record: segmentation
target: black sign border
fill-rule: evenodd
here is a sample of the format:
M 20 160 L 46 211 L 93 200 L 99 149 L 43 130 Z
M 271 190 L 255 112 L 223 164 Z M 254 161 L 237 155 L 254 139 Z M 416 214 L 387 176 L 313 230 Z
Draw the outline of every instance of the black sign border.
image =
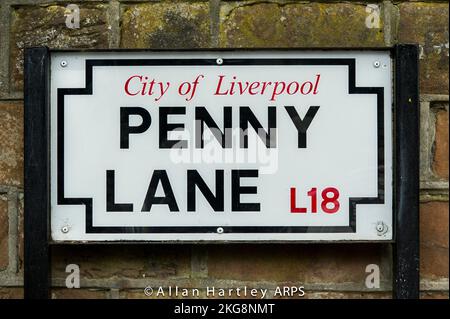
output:
M 57 93 L 57 205 L 85 205 L 86 209 L 85 216 L 85 231 L 89 234 L 146 233 L 216 233 L 219 226 L 226 233 L 356 233 L 356 206 L 362 204 L 384 204 L 385 170 L 384 123 L 384 87 L 356 87 L 356 59 L 342 58 L 231 58 L 223 59 L 221 66 L 252 65 L 266 66 L 271 65 L 293 65 L 348 66 L 348 80 L 349 94 L 377 94 L 377 163 L 378 167 L 377 186 L 378 193 L 376 197 L 349 197 L 349 226 L 225 226 L 221 225 L 213 226 L 93 226 L 93 198 L 69 198 L 64 196 L 64 118 L 65 96 L 72 95 L 93 95 L 93 68 L 99 66 L 217 66 L 217 59 L 178 58 L 180 59 L 85 59 L 85 88 L 58 88 Z

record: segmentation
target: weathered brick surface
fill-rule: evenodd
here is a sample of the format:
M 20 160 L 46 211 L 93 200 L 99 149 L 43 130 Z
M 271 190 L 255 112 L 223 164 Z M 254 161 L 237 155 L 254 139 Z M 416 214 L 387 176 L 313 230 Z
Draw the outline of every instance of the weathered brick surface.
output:
M 390 299 L 393 295 L 389 292 L 332 292 L 326 291 L 328 292 L 306 292 L 305 297 L 307 299 Z
M 8 48 L 10 55 L 0 67 L 0 80 L 10 81 L 12 93 L 22 91 L 23 79 L 23 47 L 45 44 L 52 48 L 107 48 L 109 43 L 120 43 L 121 48 L 205 48 L 213 46 L 234 48 L 245 47 L 374 47 L 386 45 L 385 38 L 402 42 L 418 42 L 421 46 L 421 93 L 448 94 L 448 4 L 441 1 L 400 1 L 384 8 L 392 8 L 392 20 L 384 21 L 385 14 L 381 12 L 380 28 L 367 28 L 367 1 L 284 1 L 280 3 L 269 1 L 221 1 L 218 11 L 207 1 L 183 0 L 179 1 L 122 1 L 117 16 L 109 17 L 111 7 L 108 1 L 75 1 L 81 6 L 81 29 L 70 29 L 65 26 L 65 2 L 53 1 L 38 5 L 20 5 L 11 7 L 10 40 L 5 42 L 0 37 L 0 48 Z M 72 263 L 80 265 L 82 284 L 88 282 L 90 286 L 79 289 L 54 288 L 51 296 L 56 299 L 105 298 L 113 296 L 108 287 L 121 289 L 113 293 L 120 298 L 147 298 L 140 287 L 152 281 L 174 286 L 181 282 L 188 288 L 201 288 L 211 283 L 247 282 L 254 286 L 294 283 L 312 287 L 303 298 L 390 298 L 390 292 L 382 291 L 368 292 L 362 291 L 366 277 L 365 268 L 367 264 L 378 264 L 381 268 L 383 290 L 390 289 L 389 251 L 376 244 L 322 245 L 208 245 L 203 248 L 208 251 L 200 271 L 196 261 L 191 259 L 191 245 L 139 246 L 122 245 L 70 246 L 57 246 L 53 248 L 53 277 L 61 284 L 66 277 L 65 267 Z M 18 216 L 18 239 L 19 283 L 23 272 L 23 110 L 23 102 L 0 101 L 0 187 L 19 193 Z M 429 202 L 421 204 L 421 272 L 422 286 L 435 290 L 448 280 L 448 220 L 449 210 L 447 202 Z M 448 179 L 448 104 L 431 103 L 434 142 L 429 148 L 431 170 L 438 179 Z M 8 246 L 9 238 L 8 201 L 5 194 L 0 194 L 0 272 L 8 268 Z M 15 287 L 0 287 L 0 298 L 23 298 L 23 289 Z M 448 291 L 422 291 L 421 298 L 448 298 Z M 435 198 L 449 198 L 443 190 L 421 190 Z M 5 83 L 0 84 L 0 96 L 9 98 Z M 344 287 L 352 291 L 324 291 L 322 287 L 337 289 Z M 4 67 L 9 65 L 10 75 L 8 80 Z M 0 28 L 6 24 L 4 17 L 0 17 Z M 206 291 L 202 288 L 200 298 L 206 298 Z
M 8 102 L 4 102 L 0 101 L 0 185 L 17 186 L 23 186 L 23 110 L 22 103 Z
M 8 199 L 4 194 L 0 194 L 0 271 L 6 269 L 8 266 L 8 240 L 9 229 L 8 206 Z
M 434 148 L 433 169 L 434 173 L 439 177 L 446 179 L 448 179 L 449 175 L 449 131 L 448 102 L 446 105 L 442 105 L 436 110 L 435 115 L 436 119 L 435 124 L 435 137 Z
M 328 291 L 309 291 L 305 290 L 305 296 L 299 296 L 287 297 L 274 296 L 274 290 L 269 290 L 266 296 L 276 299 L 352 299 L 387 299 L 391 298 L 391 292 L 350 292 Z M 145 295 L 143 289 L 132 289 L 120 291 L 120 299 L 182 299 L 181 292 L 181 287 L 180 289 L 180 293 L 177 297 L 173 292 L 172 296 L 168 296 L 168 290 L 164 289 L 164 295 L 154 296 L 156 295 L 148 296 Z M 248 293 L 246 297 L 241 294 L 239 298 L 234 291 L 229 295 L 227 291 L 224 297 L 218 295 L 217 290 L 215 297 L 211 294 L 208 295 L 205 289 L 199 289 L 199 295 L 194 295 L 190 290 L 188 293 L 190 298 L 197 299 L 254 299 L 261 300 L 261 294 L 254 297 Z M 445 296 L 445 294 L 436 295 L 432 294 L 433 298 Z M 258 283 L 255 283 L 254 287 L 258 287 Z M 157 290 L 154 290 L 155 295 Z
M 398 38 L 399 42 L 417 43 L 421 45 L 420 84 L 422 93 L 448 94 L 449 79 L 448 81 L 449 64 L 448 60 L 449 56 L 449 30 L 448 26 L 449 12 L 449 8 L 448 3 L 426 3 L 404 2 L 399 5 L 400 18 L 398 30 Z
M 448 278 L 449 272 L 449 206 L 448 202 L 430 202 L 428 203 L 423 203 L 420 208 L 420 234 L 421 278 L 430 280 L 444 278 Z
M 363 285 L 366 276 L 365 267 L 369 264 L 376 264 L 381 265 L 381 246 L 375 245 L 318 245 L 314 246 L 282 245 L 263 245 L 259 246 L 245 245 L 238 246 L 225 246 L 220 249 L 210 248 L 208 261 L 208 274 L 211 278 L 230 279 L 250 281 L 256 280 L 278 282 L 300 282 L 304 284 L 311 283 L 343 283 L 350 282 Z M 381 269 L 382 276 L 389 269 Z
M 448 291 L 446 292 L 422 292 L 420 296 L 421 299 L 449 299 L 449 293 Z
M 56 278 L 66 278 L 65 268 L 69 264 L 79 264 L 81 280 L 85 279 L 118 278 L 166 278 L 187 277 L 190 272 L 190 255 L 188 251 L 182 247 L 143 246 L 112 245 L 114 246 L 97 246 L 85 247 L 81 246 L 59 247 L 54 247 L 53 270 L 53 276 Z
M 226 47 L 328 47 L 339 46 L 343 47 L 362 46 L 384 46 L 383 22 L 381 17 L 380 28 L 366 28 L 366 22 L 367 14 L 365 5 L 345 3 L 300 3 L 282 4 L 262 2 L 223 2 L 220 11 L 220 45 Z
M 23 270 L 24 262 L 24 198 L 23 194 L 19 194 L 18 199 L 18 233 L 17 242 L 18 248 L 17 246 L 18 254 L 18 270 L 21 271 Z
M 51 295 L 52 299 L 103 299 L 107 297 L 107 290 L 91 289 L 87 289 L 79 288 L 81 289 L 72 288 L 74 289 L 60 288 L 52 289 Z
M 183 287 L 179 287 L 179 292 L 177 296 L 174 289 L 171 296 L 167 287 L 164 286 L 163 293 L 159 292 L 158 289 L 160 287 L 155 287 L 151 296 L 147 296 L 144 292 L 144 289 L 129 289 L 121 290 L 119 294 L 119 299 L 184 299 L 187 297 L 183 297 L 184 292 L 182 292 Z M 199 290 L 198 295 L 190 290 L 188 291 L 189 298 L 196 299 L 207 299 L 206 293 L 206 289 L 195 288 Z M 174 282 L 172 287 L 176 287 L 176 282 Z M 184 289 L 189 289 L 188 287 Z
M 121 48 L 187 48 L 210 47 L 210 35 L 209 6 L 208 2 L 195 2 L 191 3 L 177 2 L 164 2 L 162 3 L 149 3 L 126 6 L 123 10 L 121 21 L 122 21 Z
M 8 287 L 0 287 L 0 299 L 23 299 L 24 294 L 23 289 L 24 288 Z
M 109 29 L 106 11 L 106 6 L 102 4 L 79 4 L 80 8 L 80 29 L 71 29 L 66 26 L 66 10 L 65 5 L 33 6 L 28 6 L 18 7 L 12 12 L 11 23 L 11 58 L 10 62 L 11 76 L 11 84 L 12 90 L 18 91 L 22 91 L 23 81 L 23 48 L 33 46 L 45 45 L 51 48 L 107 48 Z

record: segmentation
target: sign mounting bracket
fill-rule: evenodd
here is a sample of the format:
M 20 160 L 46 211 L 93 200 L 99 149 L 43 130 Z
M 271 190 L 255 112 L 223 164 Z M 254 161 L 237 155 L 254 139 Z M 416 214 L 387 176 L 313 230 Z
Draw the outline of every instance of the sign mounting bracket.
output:
M 24 275 L 25 297 L 29 299 L 41 299 L 50 297 L 51 277 L 50 204 L 50 57 L 50 50 L 44 46 L 25 49 L 24 78 L 25 87 L 24 91 L 25 159 L 25 196 L 24 221 L 25 241 L 24 246 L 25 268 Z M 394 251 L 393 260 L 393 297 L 398 298 L 419 298 L 419 151 L 419 104 L 418 81 L 418 47 L 414 45 L 406 45 L 400 44 L 391 49 L 395 63 L 394 104 L 394 212 L 395 240 L 393 244 Z

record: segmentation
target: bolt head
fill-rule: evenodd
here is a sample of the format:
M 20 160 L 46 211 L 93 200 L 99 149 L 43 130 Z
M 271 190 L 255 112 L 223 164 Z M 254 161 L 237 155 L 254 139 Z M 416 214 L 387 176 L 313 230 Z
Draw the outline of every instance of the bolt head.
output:
M 68 65 L 67 61 L 63 60 L 60 62 L 61 67 L 66 67 Z
M 223 59 L 222 58 L 218 58 L 217 57 L 216 62 L 218 65 L 222 65 L 223 63 Z
M 381 64 L 380 63 L 379 61 L 375 61 L 373 65 L 374 65 L 375 68 L 379 68 Z
M 219 234 L 223 234 L 224 233 L 224 229 L 222 227 L 218 227 L 217 229 L 217 233 Z
M 61 228 L 61 232 L 64 233 L 68 233 L 69 231 L 69 226 L 64 226 Z
M 379 236 L 383 235 L 387 233 L 388 229 L 387 225 L 384 222 L 380 221 L 379 221 L 376 226 L 376 230 Z

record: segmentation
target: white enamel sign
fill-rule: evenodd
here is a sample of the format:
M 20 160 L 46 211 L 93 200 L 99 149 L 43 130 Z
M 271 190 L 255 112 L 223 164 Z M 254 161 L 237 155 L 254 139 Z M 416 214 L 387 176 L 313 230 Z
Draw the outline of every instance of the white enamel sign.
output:
M 191 52 L 53 52 L 51 59 L 51 233 L 53 241 L 369 241 L 392 240 L 392 67 L 390 54 L 385 51 L 201 51 Z

